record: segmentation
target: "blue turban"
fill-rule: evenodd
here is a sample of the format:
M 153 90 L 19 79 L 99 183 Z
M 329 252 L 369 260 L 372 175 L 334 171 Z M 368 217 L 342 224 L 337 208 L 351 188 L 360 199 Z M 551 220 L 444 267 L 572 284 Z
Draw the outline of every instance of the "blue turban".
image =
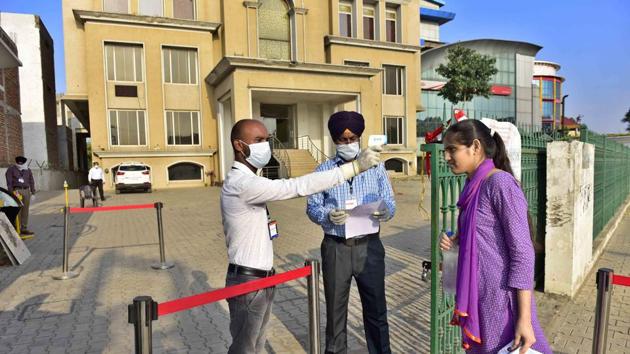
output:
M 365 124 L 363 116 L 359 113 L 352 111 L 342 111 L 334 113 L 330 117 L 328 123 L 328 128 L 331 136 L 334 141 L 338 140 L 342 135 L 346 128 L 358 136 L 361 136 L 365 128 Z

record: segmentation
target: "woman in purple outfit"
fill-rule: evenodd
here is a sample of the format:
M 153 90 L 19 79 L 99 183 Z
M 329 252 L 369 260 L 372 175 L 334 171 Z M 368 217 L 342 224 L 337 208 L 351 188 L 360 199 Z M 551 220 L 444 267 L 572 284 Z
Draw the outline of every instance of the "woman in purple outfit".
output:
M 552 353 L 536 315 L 536 308 L 532 290 L 534 278 L 534 250 L 529 230 L 527 201 L 512 172 L 503 141 L 500 136 L 478 120 L 465 120 L 449 127 L 444 136 L 445 158 L 453 173 L 458 174 L 466 173 L 468 177 L 458 202 L 459 212 L 457 235 L 451 239 L 443 235 L 439 244 L 442 250 L 447 250 L 455 243 L 459 244 L 458 270 L 455 308 L 452 324 L 461 326 L 463 346 L 469 353 L 496 353 L 508 344 L 512 344 L 512 348 L 520 347 L 520 353 L 526 353 L 530 348 L 543 353 Z

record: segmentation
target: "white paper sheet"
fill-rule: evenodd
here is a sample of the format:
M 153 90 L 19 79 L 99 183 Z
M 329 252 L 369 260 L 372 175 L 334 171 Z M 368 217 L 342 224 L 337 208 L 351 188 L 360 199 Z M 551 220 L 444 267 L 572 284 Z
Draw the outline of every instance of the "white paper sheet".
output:
M 509 351 L 512 345 L 512 342 L 510 342 L 497 353 L 498 354 L 508 354 L 519 353 L 519 349 L 517 349 L 513 351 Z M 541 352 L 534 350 L 530 348 L 526 353 L 527 354 L 542 354 Z
M 345 224 L 345 231 L 346 239 L 362 235 L 372 234 L 379 231 L 380 222 L 371 216 L 374 212 L 381 211 L 386 208 L 384 202 L 381 200 L 376 202 L 360 205 L 347 212 L 350 213 Z

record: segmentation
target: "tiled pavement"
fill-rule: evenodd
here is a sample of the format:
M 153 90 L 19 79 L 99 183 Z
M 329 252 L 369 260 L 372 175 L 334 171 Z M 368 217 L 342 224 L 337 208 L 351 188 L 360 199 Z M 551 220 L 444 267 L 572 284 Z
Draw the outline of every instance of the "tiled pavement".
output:
M 594 316 L 594 311 L 597 293 L 595 282 L 596 271 L 600 268 L 612 268 L 616 274 L 630 276 L 630 208 L 628 208 L 613 237 L 575 298 L 569 302 L 550 298 L 547 304 L 554 302 L 558 304 L 555 316 L 547 315 L 546 333 L 556 353 L 592 353 L 592 347 Z M 630 353 L 630 287 L 625 287 L 614 285 L 612 294 L 608 334 L 608 353 Z
M 218 203 L 219 188 L 162 190 L 149 194 L 125 194 L 109 196 L 104 205 L 119 205 L 161 201 L 165 203 L 164 216 L 167 260 L 176 262 L 176 267 L 166 271 L 154 271 L 149 266 L 159 259 L 155 211 L 139 210 L 72 215 L 70 266 L 81 273 L 78 278 L 65 281 L 52 280 L 52 276 L 61 273 L 61 264 L 63 195 L 59 193 L 39 193 L 39 200 L 32 208 L 32 227 L 38 236 L 26 242 L 33 255 L 27 263 L 18 267 L 0 267 L 0 353 L 129 353 L 133 351 L 132 326 L 127 324 L 127 305 L 136 295 L 150 295 L 159 302 L 223 287 L 227 261 Z M 427 353 L 429 348 L 430 284 L 420 281 L 421 261 L 429 257 L 429 222 L 419 210 L 420 180 L 397 180 L 394 185 L 398 206 L 396 218 L 383 226 L 382 237 L 386 248 L 387 276 L 386 280 L 392 349 L 396 353 Z M 226 301 L 162 317 L 154 325 L 154 353 L 225 353 L 230 339 Z M 276 268 L 281 271 L 301 267 L 306 257 L 318 257 L 322 231 L 304 215 L 305 199 L 270 203 L 270 209 L 280 226 L 281 236 L 275 242 Z M 308 349 L 307 309 L 305 279 L 280 286 L 277 291 L 269 330 L 268 353 L 301 353 Z M 592 329 L 586 330 L 578 314 L 588 319 L 592 314 L 593 295 L 579 295 L 574 302 L 537 294 L 541 317 L 558 350 L 568 353 L 586 346 Z M 616 322 L 610 345 L 630 346 L 628 315 L 630 293 L 623 289 L 614 293 L 612 322 Z M 358 292 L 353 285 L 349 319 L 349 345 L 352 353 L 366 353 Z M 624 243 L 617 236 L 610 245 L 617 251 L 604 254 L 602 262 L 610 259 L 621 272 L 630 273 L 628 258 L 630 243 L 626 235 Z M 77 206 L 77 191 L 71 191 L 71 203 Z M 630 230 L 630 217 L 618 230 Z M 319 291 L 322 301 L 322 336 L 324 320 L 323 291 Z M 429 206 L 427 192 L 423 205 Z

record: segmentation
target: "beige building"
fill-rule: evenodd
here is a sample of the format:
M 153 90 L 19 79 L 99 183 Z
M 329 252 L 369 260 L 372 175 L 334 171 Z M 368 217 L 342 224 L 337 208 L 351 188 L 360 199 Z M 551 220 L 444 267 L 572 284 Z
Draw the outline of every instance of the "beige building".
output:
M 329 115 L 338 110 L 357 110 L 366 117 L 365 145 L 369 134 L 387 134 L 389 142 L 384 157 L 388 169 L 400 174 L 415 174 L 415 122 L 420 94 L 419 0 L 392 0 L 388 1 L 290 0 L 63 0 L 67 92 L 63 101 L 81 121 L 89 120 L 93 158 L 110 171 L 106 176 L 108 187 L 112 186 L 112 173 L 122 161 L 142 161 L 151 167 L 153 184 L 156 188 L 201 185 L 221 181 L 234 159 L 228 135 L 234 122 L 241 119 L 260 119 L 274 135 L 274 159 L 265 173 L 271 176 L 296 176 L 312 170 L 318 161 L 334 154 L 334 145 L 328 136 L 327 121 Z

